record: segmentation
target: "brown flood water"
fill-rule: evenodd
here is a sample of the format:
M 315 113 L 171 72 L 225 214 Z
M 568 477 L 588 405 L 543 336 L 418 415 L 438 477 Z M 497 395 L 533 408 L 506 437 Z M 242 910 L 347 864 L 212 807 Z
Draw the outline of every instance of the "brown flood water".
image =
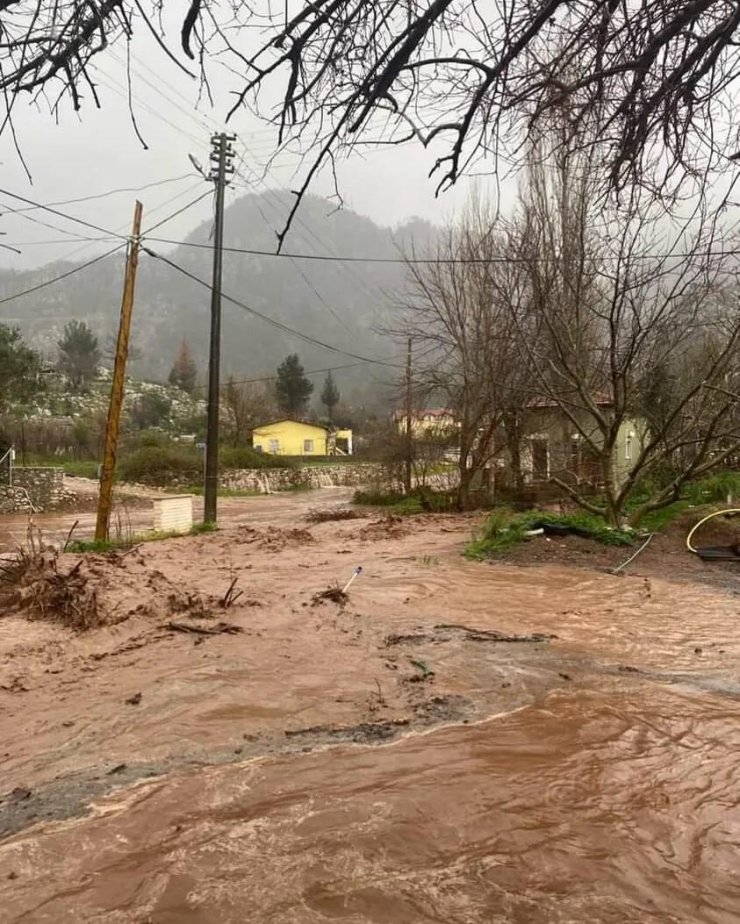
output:
M 464 562 L 458 555 L 472 522 L 432 517 L 407 526 L 407 534 L 368 541 L 361 521 L 317 525 L 305 544 L 245 543 L 246 506 L 234 505 L 232 525 L 215 535 L 162 543 L 121 564 L 120 584 L 136 595 L 151 570 L 202 592 L 216 591 L 236 568 L 254 604 L 234 608 L 232 619 L 246 631 L 194 646 L 191 637 L 163 636 L 141 616 L 82 637 L 45 625 L 10 618 L 0 621 L 1 792 L 17 787 L 48 794 L 36 819 L 0 840 L 0 922 L 218 923 L 222 922 L 439 924 L 620 924 L 630 922 L 731 924 L 740 920 L 740 783 L 736 769 L 740 738 L 740 644 L 736 633 L 737 597 L 725 592 L 638 574 L 622 578 L 565 568 L 522 569 Z M 344 575 L 358 561 L 365 569 L 347 609 L 308 606 L 312 593 Z M 322 730 L 375 722 L 403 723 L 394 741 L 353 745 Z M 317 500 L 300 498 L 297 516 L 282 499 L 263 499 L 255 520 L 305 526 L 299 519 Z M 553 632 L 550 643 L 490 643 L 443 624 L 514 634 Z M 123 776 L 117 788 L 109 775 L 114 764 L 138 762 L 150 772 Z M 2 694 L 2 681 L 15 670 L 27 692 Z M 81 808 L 59 809 L 71 791 L 82 793 Z M 143 693 L 140 707 L 121 705 L 134 689 Z M 420 678 L 418 664 L 434 672 Z

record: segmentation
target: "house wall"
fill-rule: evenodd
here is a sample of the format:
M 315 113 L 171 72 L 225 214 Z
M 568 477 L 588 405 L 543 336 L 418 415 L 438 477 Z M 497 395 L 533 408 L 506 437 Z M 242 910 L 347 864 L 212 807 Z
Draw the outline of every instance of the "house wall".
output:
M 576 480 L 601 482 L 603 478 L 600 468 L 589 456 L 586 440 L 581 437 L 576 441 L 578 431 L 574 424 L 559 411 L 552 409 L 544 409 L 533 413 L 527 429 L 529 434 L 522 454 L 524 470 L 528 480 L 534 480 L 534 462 L 532 448 L 532 440 L 545 439 L 548 446 L 548 477 L 557 476 L 565 480 Z M 624 480 L 642 449 L 645 437 L 644 425 L 633 419 L 623 421 L 620 428 L 614 454 L 614 471 L 618 483 Z M 581 427 L 597 445 L 601 444 L 601 435 L 588 414 L 584 410 L 579 417 Z
M 253 447 L 263 452 L 277 455 L 300 456 L 327 456 L 327 433 L 322 427 L 291 421 L 280 421 L 276 423 L 253 429 Z M 306 441 L 312 442 L 312 446 L 306 449 Z

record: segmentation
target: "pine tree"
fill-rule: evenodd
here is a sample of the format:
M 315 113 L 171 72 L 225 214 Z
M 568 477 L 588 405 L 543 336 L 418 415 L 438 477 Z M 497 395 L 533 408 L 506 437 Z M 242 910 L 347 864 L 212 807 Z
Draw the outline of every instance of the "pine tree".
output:
M 306 378 L 304 369 L 297 354 L 290 354 L 280 365 L 277 370 L 277 380 L 275 388 L 278 405 L 283 413 L 293 416 L 299 416 L 304 413 L 309 399 L 314 389 L 313 384 Z
M 101 352 L 99 348 L 98 341 L 91 328 L 84 322 L 73 320 L 65 326 L 62 338 L 58 341 L 59 357 L 58 365 L 60 369 L 66 376 L 73 389 L 82 389 L 94 378 L 101 360 Z
M 15 404 L 23 403 L 31 400 L 43 387 L 39 374 L 41 366 L 38 354 L 26 345 L 18 329 L 0 323 L 0 412 L 5 413 Z
M 197 367 L 187 341 L 183 340 L 180 345 L 178 352 L 169 375 L 168 380 L 170 384 L 181 389 L 189 394 L 193 392 L 195 388 L 197 379 Z
M 329 423 L 331 424 L 333 420 L 333 412 L 340 399 L 340 393 L 333 379 L 331 371 L 329 371 L 326 377 L 321 394 L 321 402 L 326 406 Z

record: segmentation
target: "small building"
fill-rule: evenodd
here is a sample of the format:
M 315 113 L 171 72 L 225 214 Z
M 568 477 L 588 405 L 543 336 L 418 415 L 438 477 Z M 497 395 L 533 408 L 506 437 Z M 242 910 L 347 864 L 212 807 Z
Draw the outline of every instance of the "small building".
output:
M 436 438 L 445 439 L 454 434 L 458 428 L 458 423 L 452 411 L 445 408 L 431 408 L 412 411 L 411 416 L 411 433 L 418 438 L 432 439 Z M 408 416 L 405 410 L 398 409 L 393 416 L 399 432 L 406 433 L 408 428 Z
M 287 418 L 282 418 L 254 428 L 252 440 L 255 450 L 274 455 L 295 456 L 309 456 L 352 455 L 352 430 L 331 431 L 320 425 Z
M 590 484 L 594 489 L 603 485 L 603 472 L 589 445 L 589 440 L 596 445 L 601 445 L 602 437 L 592 417 L 585 409 L 573 407 L 571 412 L 578 422 L 578 427 L 553 399 L 541 398 L 529 401 L 525 422 L 525 437 L 520 450 L 525 480 L 530 483 L 543 483 L 554 477 L 575 485 Z M 647 422 L 637 417 L 624 419 L 620 426 L 612 458 L 614 478 L 619 484 L 625 480 L 642 450 L 646 436 Z M 612 405 L 609 396 L 597 396 L 595 402 L 604 414 L 609 415 Z

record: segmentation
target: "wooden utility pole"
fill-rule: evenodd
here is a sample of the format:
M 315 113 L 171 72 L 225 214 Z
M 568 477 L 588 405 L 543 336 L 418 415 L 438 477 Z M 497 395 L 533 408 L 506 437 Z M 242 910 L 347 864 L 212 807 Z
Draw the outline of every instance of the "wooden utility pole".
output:
M 110 401 L 106 426 L 104 452 L 101 476 L 95 535 L 95 540 L 106 540 L 108 536 L 117 448 L 124 392 L 126 363 L 128 355 L 131 319 L 133 306 L 140 239 L 141 220 L 143 207 L 141 202 L 136 201 L 131 236 L 128 249 L 120 319 L 117 341 Z
M 406 446 L 405 471 L 404 486 L 406 494 L 410 494 L 412 487 L 413 449 L 412 410 L 412 338 L 409 337 L 407 343 L 406 382 Z
M 229 176 L 233 171 L 232 161 L 233 155 L 232 142 L 236 136 L 220 133 L 213 136 L 211 140 L 213 149 L 211 155 L 212 168 L 210 178 L 214 181 L 216 198 L 215 205 L 214 255 L 211 299 L 211 317 L 208 392 L 204 500 L 204 523 L 215 523 L 217 519 L 218 468 L 220 389 L 221 287 L 223 248 L 223 228 L 225 189 Z

